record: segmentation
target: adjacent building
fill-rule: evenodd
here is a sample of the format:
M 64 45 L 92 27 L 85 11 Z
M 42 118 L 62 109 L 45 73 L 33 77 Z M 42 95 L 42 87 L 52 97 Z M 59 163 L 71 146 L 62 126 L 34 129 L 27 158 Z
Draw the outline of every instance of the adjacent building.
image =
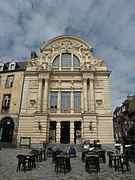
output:
M 115 141 L 120 143 L 129 144 L 134 144 L 135 142 L 135 96 L 127 96 L 127 99 L 123 102 L 121 107 L 117 107 L 113 113 L 114 133 Z
M 22 97 L 21 107 L 19 115 L 19 127 L 17 140 L 19 145 L 21 138 L 25 139 L 30 138 L 32 147 L 39 147 L 44 142 L 49 142 L 63 144 L 69 143 L 72 144 L 76 143 L 81 144 L 83 141 L 89 139 L 92 143 L 94 139 L 99 139 L 102 144 L 110 144 L 114 143 L 112 114 L 110 108 L 110 102 L 109 85 L 108 81 L 110 73 L 103 59 L 99 58 L 93 56 L 93 48 L 85 41 L 78 37 L 70 36 L 59 36 L 43 44 L 40 49 L 41 53 L 38 57 L 35 51 L 31 51 L 31 57 L 28 61 L 24 75 L 24 83 Z M 18 98 L 21 99 L 21 91 Z M 21 83 L 20 88 L 21 90 L 22 85 Z
M 26 62 L 15 62 L 13 59 L 11 62 L 7 62 L 5 63 L 1 61 L 0 64 L 0 141 L 3 142 L 10 142 L 16 145 L 17 143 L 17 134 L 18 130 L 20 105 L 22 95 L 23 81 L 24 77 L 24 73 Z

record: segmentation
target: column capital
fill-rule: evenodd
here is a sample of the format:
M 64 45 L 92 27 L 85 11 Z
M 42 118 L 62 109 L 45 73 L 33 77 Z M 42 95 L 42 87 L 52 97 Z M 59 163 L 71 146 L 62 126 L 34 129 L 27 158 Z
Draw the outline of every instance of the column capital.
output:
M 43 79 L 48 80 L 49 78 L 49 74 L 41 73 L 39 75 L 39 79 Z
M 89 78 L 91 80 L 95 79 L 94 78 L 94 77 L 93 73 L 87 73 L 83 74 L 83 79 L 86 80 Z

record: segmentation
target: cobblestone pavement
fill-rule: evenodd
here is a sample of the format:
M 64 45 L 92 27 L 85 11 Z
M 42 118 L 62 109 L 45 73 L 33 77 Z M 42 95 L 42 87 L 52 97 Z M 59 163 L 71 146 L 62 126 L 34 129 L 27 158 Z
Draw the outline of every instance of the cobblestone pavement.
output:
M 105 163 L 100 163 L 100 171 L 97 175 L 96 172 L 90 172 L 92 173 L 85 172 L 85 167 L 84 169 L 85 164 L 81 161 L 81 152 L 78 152 L 77 157 L 75 158 L 71 158 L 71 172 L 69 172 L 65 174 L 63 172 L 59 172 L 57 175 L 55 171 L 54 170 L 54 163 L 52 163 L 52 157 L 47 157 L 46 161 L 38 162 L 36 168 L 32 168 L 32 170 L 30 171 L 26 170 L 26 172 L 20 171 L 16 172 L 17 164 L 17 160 L 16 156 L 19 154 L 25 154 L 29 152 L 31 150 L 22 148 L 23 149 L 12 149 L 4 148 L 6 149 L 1 149 L 0 154 L 0 180 L 59 180 L 68 180 L 66 179 L 75 180 L 104 180 L 131 180 L 135 180 L 135 164 L 131 163 L 130 164 L 132 172 L 131 173 L 127 172 L 122 173 L 121 171 L 115 171 L 114 168 L 109 168 L 108 165 L 108 156 L 107 158 L 107 162 Z

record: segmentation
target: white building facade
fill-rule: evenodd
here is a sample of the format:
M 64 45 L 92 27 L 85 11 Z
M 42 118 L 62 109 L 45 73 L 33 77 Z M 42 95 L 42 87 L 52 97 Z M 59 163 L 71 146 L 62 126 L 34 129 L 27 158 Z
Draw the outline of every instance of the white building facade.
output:
M 43 44 L 40 50 L 41 52 L 40 56 L 38 57 L 35 52 L 32 52 L 31 57 L 26 68 L 21 108 L 19 119 L 18 144 L 21 137 L 30 137 L 32 146 L 41 145 L 44 141 L 47 142 L 67 144 L 80 144 L 85 140 L 90 140 L 90 142 L 98 138 L 102 144 L 110 144 L 114 143 L 112 114 L 110 108 L 110 100 L 108 79 L 110 74 L 103 60 L 92 55 L 93 49 L 88 43 L 78 37 L 70 36 L 59 36 Z

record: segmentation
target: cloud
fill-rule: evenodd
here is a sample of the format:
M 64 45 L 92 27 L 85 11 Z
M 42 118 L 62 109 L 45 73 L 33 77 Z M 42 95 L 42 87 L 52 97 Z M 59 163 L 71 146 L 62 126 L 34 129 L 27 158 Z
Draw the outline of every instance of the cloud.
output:
M 4 61 L 12 59 L 29 59 L 30 53 L 33 50 L 39 51 L 43 41 L 47 41 L 56 36 L 68 34 L 78 36 L 87 41 L 94 49 L 93 54 L 98 57 L 102 57 L 105 61 L 108 67 L 112 72 L 110 76 L 110 84 L 111 102 L 112 110 L 123 102 L 128 94 L 135 94 L 135 82 L 134 84 L 135 76 L 135 65 L 134 61 L 135 53 L 135 38 L 134 34 L 135 30 L 135 1 L 124 0 L 122 1 L 115 0 L 111 1 L 105 0 L 59 0 L 39 0 L 41 1 L 33 0 L 13 0 L 15 1 L 7 0 L 0 0 L 0 20 L 1 24 L 0 31 L 0 59 Z

